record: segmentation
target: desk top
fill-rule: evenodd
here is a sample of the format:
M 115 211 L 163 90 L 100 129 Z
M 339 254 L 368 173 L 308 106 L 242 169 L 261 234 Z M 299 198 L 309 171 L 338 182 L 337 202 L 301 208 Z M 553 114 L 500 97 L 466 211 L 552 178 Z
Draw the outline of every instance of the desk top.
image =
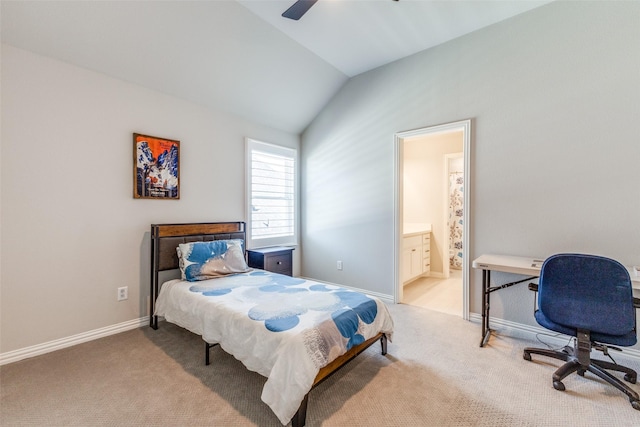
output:
M 536 258 L 488 254 L 484 254 L 474 260 L 472 264 L 473 268 L 483 269 L 517 274 L 537 276 L 539 275 L 541 267 L 544 261 L 544 258 Z
M 545 258 L 537 258 L 513 256 L 489 254 L 485 254 L 475 259 L 472 263 L 472 268 L 504 272 L 524 275 L 539 276 L 540 270 Z M 640 276 L 636 275 L 632 268 L 626 267 L 629 273 L 632 283 L 633 289 L 640 289 Z

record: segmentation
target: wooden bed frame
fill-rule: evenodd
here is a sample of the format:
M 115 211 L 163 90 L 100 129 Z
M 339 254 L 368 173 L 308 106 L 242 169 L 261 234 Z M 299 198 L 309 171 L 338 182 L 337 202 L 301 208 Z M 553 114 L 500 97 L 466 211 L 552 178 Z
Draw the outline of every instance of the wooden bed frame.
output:
M 179 244 L 197 241 L 208 241 L 230 239 L 240 239 L 246 242 L 246 231 L 244 222 L 218 222 L 216 223 L 157 224 L 151 224 L 151 276 L 150 327 L 158 330 L 158 316 L 154 316 L 155 308 L 155 303 L 160 291 L 159 272 L 179 269 L 179 263 L 176 248 Z M 383 333 L 379 333 L 336 359 L 320 370 L 313 383 L 312 389 L 326 379 L 351 360 L 379 340 L 381 344 L 383 356 L 387 354 L 387 336 Z M 308 393 L 304 398 L 298 410 L 291 421 L 293 427 L 301 427 L 305 425 L 308 400 Z M 216 345 L 205 342 L 205 363 L 209 365 L 209 350 Z M 246 244 L 242 247 L 246 251 Z

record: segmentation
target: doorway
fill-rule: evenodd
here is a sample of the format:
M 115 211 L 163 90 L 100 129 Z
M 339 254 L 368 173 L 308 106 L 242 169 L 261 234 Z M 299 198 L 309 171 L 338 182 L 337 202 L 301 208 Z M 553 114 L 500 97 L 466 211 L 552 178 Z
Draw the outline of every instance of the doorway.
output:
M 394 199 L 395 275 L 395 302 L 417 305 L 469 318 L 469 241 L 468 237 L 470 210 L 469 198 L 470 180 L 470 140 L 471 120 L 457 122 L 396 133 L 395 138 L 395 195 Z M 415 264 L 420 263 L 416 271 Z

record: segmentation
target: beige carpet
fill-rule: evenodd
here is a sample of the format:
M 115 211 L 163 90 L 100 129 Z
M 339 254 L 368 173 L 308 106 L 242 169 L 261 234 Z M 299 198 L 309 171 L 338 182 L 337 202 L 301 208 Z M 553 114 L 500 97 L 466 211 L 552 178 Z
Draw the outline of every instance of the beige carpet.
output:
M 556 391 L 551 384 L 551 375 L 560 362 L 550 360 L 527 362 L 522 359 L 522 348 L 533 343 L 495 335 L 486 348 L 478 348 L 480 326 L 455 316 L 406 305 L 391 305 L 390 309 L 396 324 L 396 333 L 386 356 L 380 355 L 378 344 L 372 347 L 310 393 L 307 426 L 640 426 L 640 411 L 635 411 L 622 393 L 588 373 L 584 378 L 574 375 L 565 381 L 567 392 Z M 0 425 L 9 426 L 280 426 L 279 422 L 260 398 L 264 378 L 245 369 L 242 364 L 218 348 L 212 349 L 212 366 L 203 365 L 203 344 L 200 338 L 175 326 L 162 322 L 159 330 L 142 328 L 0 367 Z M 638 361 L 618 358 L 636 370 L 640 369 Z

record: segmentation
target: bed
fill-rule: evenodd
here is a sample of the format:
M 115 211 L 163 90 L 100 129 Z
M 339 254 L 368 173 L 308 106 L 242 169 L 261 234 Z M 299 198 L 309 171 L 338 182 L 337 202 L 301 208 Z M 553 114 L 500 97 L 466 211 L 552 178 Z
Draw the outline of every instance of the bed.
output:
M 382 355 L 387 353 L 387 340 L 392 338 L 393 322 L 385 305 L 378 298 L 335 286 L 247 267 L 245 262 L 245 222 L 220 222 L 183 224 L 155 224 L 151 226 L 151 309 L 150 326 L 157 330 L 159 317 L 201 336 L 205 343 L 205 363 L 209 364 L 209 350 L 217 345 L 240 361 L 249 369 L 267 377 L 261 397 L 284 425 L 291 422 L 293 427 L 305 426 L 309 391 L 374 343 L 381 342 Z M 172 279 L 168 273 L 181 276 Z

